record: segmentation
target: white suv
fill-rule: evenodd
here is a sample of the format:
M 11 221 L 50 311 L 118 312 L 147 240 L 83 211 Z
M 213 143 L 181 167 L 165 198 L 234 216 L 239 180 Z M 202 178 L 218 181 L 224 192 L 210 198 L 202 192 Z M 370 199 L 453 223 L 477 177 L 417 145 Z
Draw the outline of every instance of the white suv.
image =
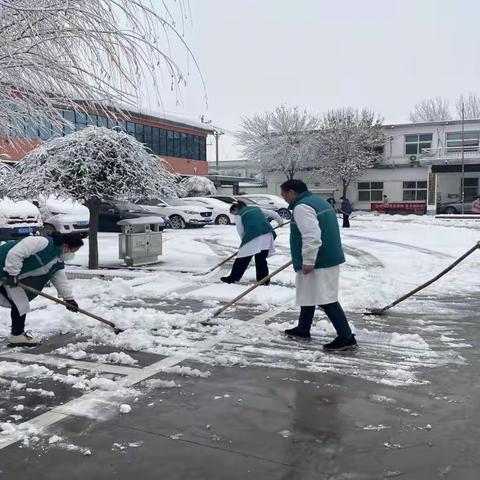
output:
M 270 209 L 276 211 L 280 216 L 286 220 L 291 220 L 291 213 L 288 209 L 288 203 L 280 197 L 276 195 L 266 194 L 246 194 L 242 195 L 236 197 L 240 200 L 245 199 L 255 202 L 259 206 L 265 209 Z
M 187 226 L 195 226 L 202 227 L 212 223 L 213 219 L 212 211 L 206 208 L 188 204 L 179 199 L 172 199 L 151 199 L 139 200 L 135 202 L 150 212 L 157 214 L 164 218 L 168 219 L 171 228 L 176 229 L 182 229 Z
M 234 216 L 230 212 L 230 206 L 224 202 L 213 198 L 203 197 L 185 197 L 181 199 L 181 201 L 190 205 L 195 205 L 206 208 L 212 211 L 213 217 L 214 222 L 218 225 L 229 225 L 235 223 Z
M 89 211 L 87 207 L 71 199 L 61 199 L 53 196 L 41 197 L 37 201 L 44 226 L 44 233 L 49 234 L 55 231 L 63 233 L 70 233 L 74 232 L 80 234 L 84 237 L 88 236 L 89 228 Z

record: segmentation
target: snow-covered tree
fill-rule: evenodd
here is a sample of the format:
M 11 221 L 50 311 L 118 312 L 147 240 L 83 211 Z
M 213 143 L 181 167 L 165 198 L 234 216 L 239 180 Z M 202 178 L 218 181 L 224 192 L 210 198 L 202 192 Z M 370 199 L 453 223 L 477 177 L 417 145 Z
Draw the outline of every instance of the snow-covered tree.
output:
M 211 195 L 215 195 L 217 192 L 214 184 L 211 180 L 206 177 L 198 176 L 191 176 L 187 177 L 180 182 L 179 188 L 181 189 L 180 196 L 185 197 L 195 197 Z
M 347 196 L 348 186 L 366 170 L 382 159 L 385 139 L 382 129 L 382 119 L 373 112 L 366 110 L 359 111 L 352 108 L 346 108 L 330 111 L 325 115 L 318 138 L 321 161 L 317 167 L 318 175 L 324 184 L 335 185 L 342 184 L 342 195 Z
M 6 197 L 10 194 L 12 187 L 15 183 L 16 171 L 7 164 L 1 161 L 0 162 L 0 198 Z
M 30 197 L 41 194 L 72 198 L 85 204 L 90 210 L 89 255 L 89 268 L 98 268 L 98 247 L 97 240 L 99 209 L 101 199 L 133 199 L 154 197 L 161 195 L 176 196 L 178 177 L 170 172 L 163 162 L 146 151 L 145 147 L 132 136 L 122 131 L 111 130 L 103 127 L 89 127 L 64 137 L 54 138 L 32 150 L 18 165 L 18 181 L 15 189 L 17 197 Z
M 311 168 L 314 158 L 313 139 L 319 127 L 319 119 L 314 115 L 297 107 L 289 108 L 282 105 L 273 111 L 255 115 L 251 118 L 243 118 L 241 122 L 241 129 L 237 134 L 238 144 L 243 148 L 246 159 L 264 175 L 270 172 L 281 172 L 289 179 L 293 179 L 297 172 Z
M 426 99 L 419 102 L 415 105 L 413 110 L 410 114 L 410 120 L 414 123 L 436 121 L 449 120 L 452 118 L 449 106 L 449 101 L 440 97 L 434 97 L 436 98 Z
M 166 0 L 155 2 L 148 0 L 0 0 L 0 132 L 10 137 L 25 136 L 25 127 L 33 124 L 45 129 L 49 128 L 60 129 L 65 121 L 57 108 L 83 109 L 76 100 L 81 100 L 84 111 L 94 107 L 98 111 L 98 104 L 136 105 L 139 88 L 148 77 L 158 94 L 166 86 L 157 80 L 165 77 L 170 88 L 178 91 L 185 82 L 184 70 L 188 69 L 188 63 L 197 64 L 175 23 L 175 17 L 179 17 L 182 26 L 188 10 L 185 0 Z M 171 53 L 178 44 L 187 54 L 185 68 L 179 65 Z
M 480 119 L 480 98 L 476 93 L 471 93 L 465 97 L 463 95 L 457 100 L 456 107 L 458 118 L 462 118 L 462 104 L 464 111 L 464 119 Z

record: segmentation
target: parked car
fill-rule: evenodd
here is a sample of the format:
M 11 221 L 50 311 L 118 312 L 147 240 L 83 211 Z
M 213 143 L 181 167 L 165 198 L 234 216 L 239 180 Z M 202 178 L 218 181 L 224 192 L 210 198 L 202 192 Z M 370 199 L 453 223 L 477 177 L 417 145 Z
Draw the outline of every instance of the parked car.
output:
M 100 203 L 99 222 L 99 231 L 104 232 L 121 232 L 121 227 L 117 223 L 121 220 L 125 219 L 151 216 L 151 212 L 132 202 L 112 200 L 113 201 L 105 201 Z M 160 230 L 164 229 L 166 225 L 164 224 L 160 226 Z
M 274 195 L 261 195 L 261 197 L 273 197 L 278 200 L 270 199 L 256 199 L 254 194 L 250 195 L 239 195 L 235 196 L 229 195 L 210 195 L 206 198 L 215 198 L 229 204 L 236 202 L 237 200 L 241 200 L 247 204 L 262 208 L 264 210 L 272 210 L 277 213 L 285 220 L 289 220 L 293 217 L 288 208 L 288 203 L 281 198 Z
M 43 224 L 43 233 L 50 234 L 55 231 L 63 233 L 70 233 L 74 232 L 79 233 L 84 237 L 88 236 L 89 228 L 89 211 L 87 207 L 71 199 L 61 199 L 54 196 L 45 197 L 41 196 L 38 200 L 33 202 L 39 209 Z
M 43 226 L 39 209 L 31 202 L 25 200 L 19 201 L 13 201 L 7 198 L 0 199 L 0 241 L 6 241 L 19 239 L 30 235 L 37 234 Z
M 439 213 L 444 214 L 462 214 L 462 202 L 451 202 L 449 203 L 440 204 Z M 464 213 L 469 214 L 473 214 L 472 207 L 472 202 L 464 202 Z
M 237 201 L 237 197 L 235 196 L 221 195 L 210 195 L 204 198 L 208 198 L 217 199 L 225 203 L 230 204 L 231 204 Z M 240 198 L 245 201 L 245 203 L 252 205 L 257 205 L 255 201 L 245 198 L 246 199 Z
M 182 201 L 182 199 L 167 198 L 163 199 L 145 199 L 136 201 L 136 204 L 147 210 L 150 214 L 154 213 L 168 219 L 172 229 L 182 229 L 191 226 L 202 227 L 212 223 L 213 218 L 212 211 L 204 207 L 195 206 Z
M 286 220 L 291 220 L 291 213 L 288 207 L 287 202 L 280 197 L 276 195 L 266 194 L 246 194 L 244 195 L 237 196 L 238 199 L 246 201 L 245 199 L 255 202 L 259 206 L 265 209 L 270 209 L 276 211 L 280 216 Z
M 212 211 L 213 219 L 214 223 L 221 225 L 227 225 L 235 223 L 234 216 L 230 212 L 230 207 L 226 203 L 221 201 L 217 199 L 205 197 L 186 197 L 181 199 L 184 203 L 188 204 L 195 205 L 206 208 Z

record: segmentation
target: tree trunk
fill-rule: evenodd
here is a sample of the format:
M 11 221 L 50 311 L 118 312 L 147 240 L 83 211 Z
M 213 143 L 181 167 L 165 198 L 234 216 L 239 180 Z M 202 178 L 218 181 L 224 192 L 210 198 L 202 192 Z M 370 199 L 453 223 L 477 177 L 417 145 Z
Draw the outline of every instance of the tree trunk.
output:
M 347 198 L 347 191 L 349 186 L 349 182 L 342 180 L 342 188 L 343 186 L 342 195 L 343 197 Z
M 99 264 L 98 259 L 98 224 L 99 218 L 100 200 L 96 197 L 91 197 L 86 203 L 90 213 L 89 230 L 89 258 L 88 269 L 97 269 Z

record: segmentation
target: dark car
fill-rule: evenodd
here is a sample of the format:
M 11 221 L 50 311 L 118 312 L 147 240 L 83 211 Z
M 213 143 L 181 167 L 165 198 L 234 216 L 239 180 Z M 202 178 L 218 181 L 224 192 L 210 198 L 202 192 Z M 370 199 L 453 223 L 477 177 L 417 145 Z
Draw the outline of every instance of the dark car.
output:
M 121 227 L 117 224 L 120 220 L 134 218 L 151 216 L 151 213 L 140 206 L 128 201 L 104 201 L 100 203 L 99 222 L 98 230 L 101 232 L 121 232 Z M 165 226 L 165 224 L 159 228 L 162 230 Z

